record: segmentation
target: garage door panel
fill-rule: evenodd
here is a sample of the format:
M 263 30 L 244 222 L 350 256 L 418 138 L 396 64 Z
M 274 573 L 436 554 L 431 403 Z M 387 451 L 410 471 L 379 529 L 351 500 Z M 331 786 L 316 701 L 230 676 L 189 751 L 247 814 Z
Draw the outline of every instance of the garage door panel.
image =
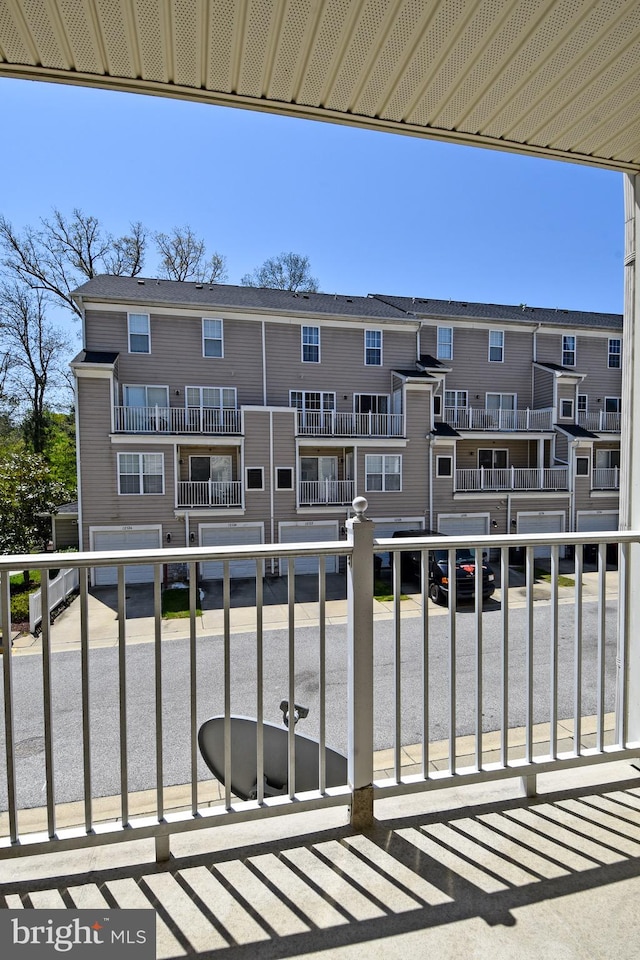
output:
M 261 525 L 252 527 L 200 526 L 200 542 L 202 546 L 213 547 L 251 545 L 258 545 L 263 543 L 263 529 Z M 252 559 L 246 560 L 233 560 L 229 562 L 229 574 L 231 578 L 256 578 L 256 562 Z M 201 575 L 203 579 L 222 579 L 224 574 L 223 561 L 206 561 L 201 564 Z
M 527 515 L 517 514 L 517 533 L 525 535 L 539 533 L 560 533 L 564 532 L 564 515 L 560 514 L 543 514 Z M 550 558 L 551 554 L 551 550 L 550 546 L 534 547 L 534 558 Z M 564 557 L 564 550 L 562 547 L 559 554 Z
M 489 534 L 489 516 L 441 516 L 438 517 L 438 532 L 444 536 L 483 536 Z
M 582 513 L 578 512 L 576 520 L 577 532 L 581 533 L 607 531 L 617 531 L 619 527 L 619 514 L 614 512 L 601 514 L 593 513 Z
M 310 543 L 337 540 L 339 535 L 337 522 L 329 524 L 315 525 L 281 523 L 279 537 L 281 543 Z M 294 560 L 294 574 L 318 574 L 319 565 L 317 557 L 301 557 Z M 327 556 L 325 560 L 325 568 L 327 573 L 337 573 L 337 557 Z
M 157 529 L 93 531 L 93 550 L 98 551 L 106 551 L 110 552 L 122 550 L 151 549 L 160 549 L 160 531 Z M 130 565 L 125 568 L 125 582 L 129 584 L 142 583 L 152 583 L 154 579 L 154 565 Z M 99 586 L 113 585 L 117 584 L 117 566 L 109 567 L 96 567 L 94 573 L 94 585 Z

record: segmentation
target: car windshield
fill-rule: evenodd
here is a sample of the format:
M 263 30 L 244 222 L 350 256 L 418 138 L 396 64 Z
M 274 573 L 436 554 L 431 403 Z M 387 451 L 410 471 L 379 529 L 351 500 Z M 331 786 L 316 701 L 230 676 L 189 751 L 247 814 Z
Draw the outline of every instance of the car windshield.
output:
M 461 548 L 456 551 L 456 563 L 475 563 L 475 556 L 474 552 L 467 548 Z M 434 551 L 434 555 L 437 562 L 447 561 L 448 551 L 444 549 Z

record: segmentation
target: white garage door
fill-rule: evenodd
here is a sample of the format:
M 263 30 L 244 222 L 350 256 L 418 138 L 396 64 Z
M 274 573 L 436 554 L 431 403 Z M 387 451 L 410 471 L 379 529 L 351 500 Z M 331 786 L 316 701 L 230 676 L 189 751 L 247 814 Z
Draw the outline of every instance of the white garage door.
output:
M 281 543 L 309 543 L 335 540 L 339 539 L 338 523 L 306 523 L 281 523 L 279 527 L 279 538 Z M 294 560 L 295 574 L 317 574 L 319 565 L 316 557 L 301 557 Z M 326 573 L 333 573 L 337 572 L 338 557 L 333 556 L 326 556 Z
M 94 551 L 132 550 L 137 549 L 159 549 L 161 532 L 159 528 L 143 528 L 130 530 L 101 530 L 92 532 Z M 154 565 L 133 565 L 125 568 L 125 582 L 130 584 L 137 583 L 152 583 L 154 578 Z M 117 567 L 95 567 L 93 580 L 95 586 L 112 585 L 117 584 Z
M 489 534 L 489 515 L 476 516 L 454 515 L 441 515 L 438 516 L 438 532 L 444 536 L 483 536 Z
M 200 546 L 210 546 L 214 547 L 223 546 L 254 545 L 263 543 L 263 525 L 244 526 L 236 525 L 219 524 L 215 525 L 200 525 Z M 252 559 L 246 560 L 234 560 L 229 562 L 229 574 L 231 578 L 254 578 L 256 574 L 256 562 Z M 223 579 L 223 561 L 208 561 L 201 564 L 201 575 L 203 579 Z
M 613 531 L 618 530 L 619 516 L 617 512 L 605 512 L 601 513 L 583 512 L 578 512 L 577 517 L 577 532 L 586 532 Z
M 562 533 L 564 530 L 564 516 L 561 514 L 534 514 L 530 515 L 519 513 L 517 515 L 517 532 L 521 534 L 536 533 Z M 542 546 L 534 548 L 534 557 L 539 558 L 548 558 L 552 555 L 550 546 Z M 560 551 L 560 556 L 564 556 L 564 550 L 562 547 Z

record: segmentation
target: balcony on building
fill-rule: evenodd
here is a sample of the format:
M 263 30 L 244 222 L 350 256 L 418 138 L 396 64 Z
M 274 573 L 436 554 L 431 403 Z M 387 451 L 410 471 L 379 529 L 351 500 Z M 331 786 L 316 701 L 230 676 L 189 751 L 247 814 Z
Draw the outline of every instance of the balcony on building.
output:
M 556 467 L 524 468 L 509 467 L 494 469 L 482 467 L 467 469 L 457 469 L 455 473 L 456 492 L 499 491 L 569 491 L 569 471 L 567 467 Z
M 298 482 L 298 506 L 335 506 L 350 505 L 355 494 L 355 484 L 353 478 L 353 451 L 327 449 L 316 452 L 306 451 L 299 457 Z
M 171 389 L 165 386 L 147 385 L 122 385 L 122 405 L 114 407 L 114 432 L 139 434 L 224 435 L 240 434 L 242 429 L 241 412 L 237 404 L 237 394 L 235 388 L 206 387 L 190 387 Z M 170 397 L 172 393 L 177 403 L 171 406 Z
M 179 451 L 176 506 L 192 508 L 222 508 L 241 507 L 243 503 L 242 481 L 238 479 L 240 472 L 239 450 L 235 448 L 219 447 L 213 454 L 208 450 L 193 447 Z
M 553 412 L 552 408 L 536 409 L 510 409 L 499 407 L 493 408 L 489 407 L 477 408 L 469 406 L 444 406 L 444 421 L 450 426 L 458 430 L 500 431 L 505 432 L 530 431 L 553 431 Z

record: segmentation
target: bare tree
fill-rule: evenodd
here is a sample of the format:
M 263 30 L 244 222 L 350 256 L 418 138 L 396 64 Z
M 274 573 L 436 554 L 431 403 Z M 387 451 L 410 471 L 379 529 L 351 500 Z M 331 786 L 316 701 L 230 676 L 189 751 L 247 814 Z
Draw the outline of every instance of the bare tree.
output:
M 21 282 L 32 289 L 52 296 L 77 315 L 81 314 L 71 296 L 72 291 L 82 283 L 100 274 L 108 273 L 125 276 L 136 276 L 142 269 L 146 245 L 146 232 L 141 223 L 132 223 L 130 233 L 116 238 L 104 230 L 98 219 L 75 208 L 69 218 L 55 208 L 50 219 L 41 218 L 38 227 L 27 226 L 22 233 L 18 232 L 5 217 L 0 216 L 0 264 L 9 279 Z
M 0 288 L 0 367 L 4 374 L 4 388 L 8 401 L 26 408 L 23 424 L 29 448 L 35 453 L 42 453 L 46 447 L 47 429 L 47 409 L 50 395 L 65 382 L 61 365 L 66 355 L 67 341 L 63 333 L 46 321 L 44 292 L 15 283 Z
M 157 232 L 154 237 L 160 258 L 159 277 L 179 281 L 193 281 L 206 283 L 224 282 L 227 278 L 225 257 L 215 251 L 207 258 L 205 242 L 197 237 L 189 226 L 173 228 L 170 233 Z
M 266 260 L 261 267 L 257 268 L 250 274 L 245 274 L 240 281 L 242 285 L 257 287 L 265 287 L 286 290 L 294 292 L 318 292 L 318 280 L 311 275 L 310 261 L 308 257 L 292 252 L 287 252 Z

